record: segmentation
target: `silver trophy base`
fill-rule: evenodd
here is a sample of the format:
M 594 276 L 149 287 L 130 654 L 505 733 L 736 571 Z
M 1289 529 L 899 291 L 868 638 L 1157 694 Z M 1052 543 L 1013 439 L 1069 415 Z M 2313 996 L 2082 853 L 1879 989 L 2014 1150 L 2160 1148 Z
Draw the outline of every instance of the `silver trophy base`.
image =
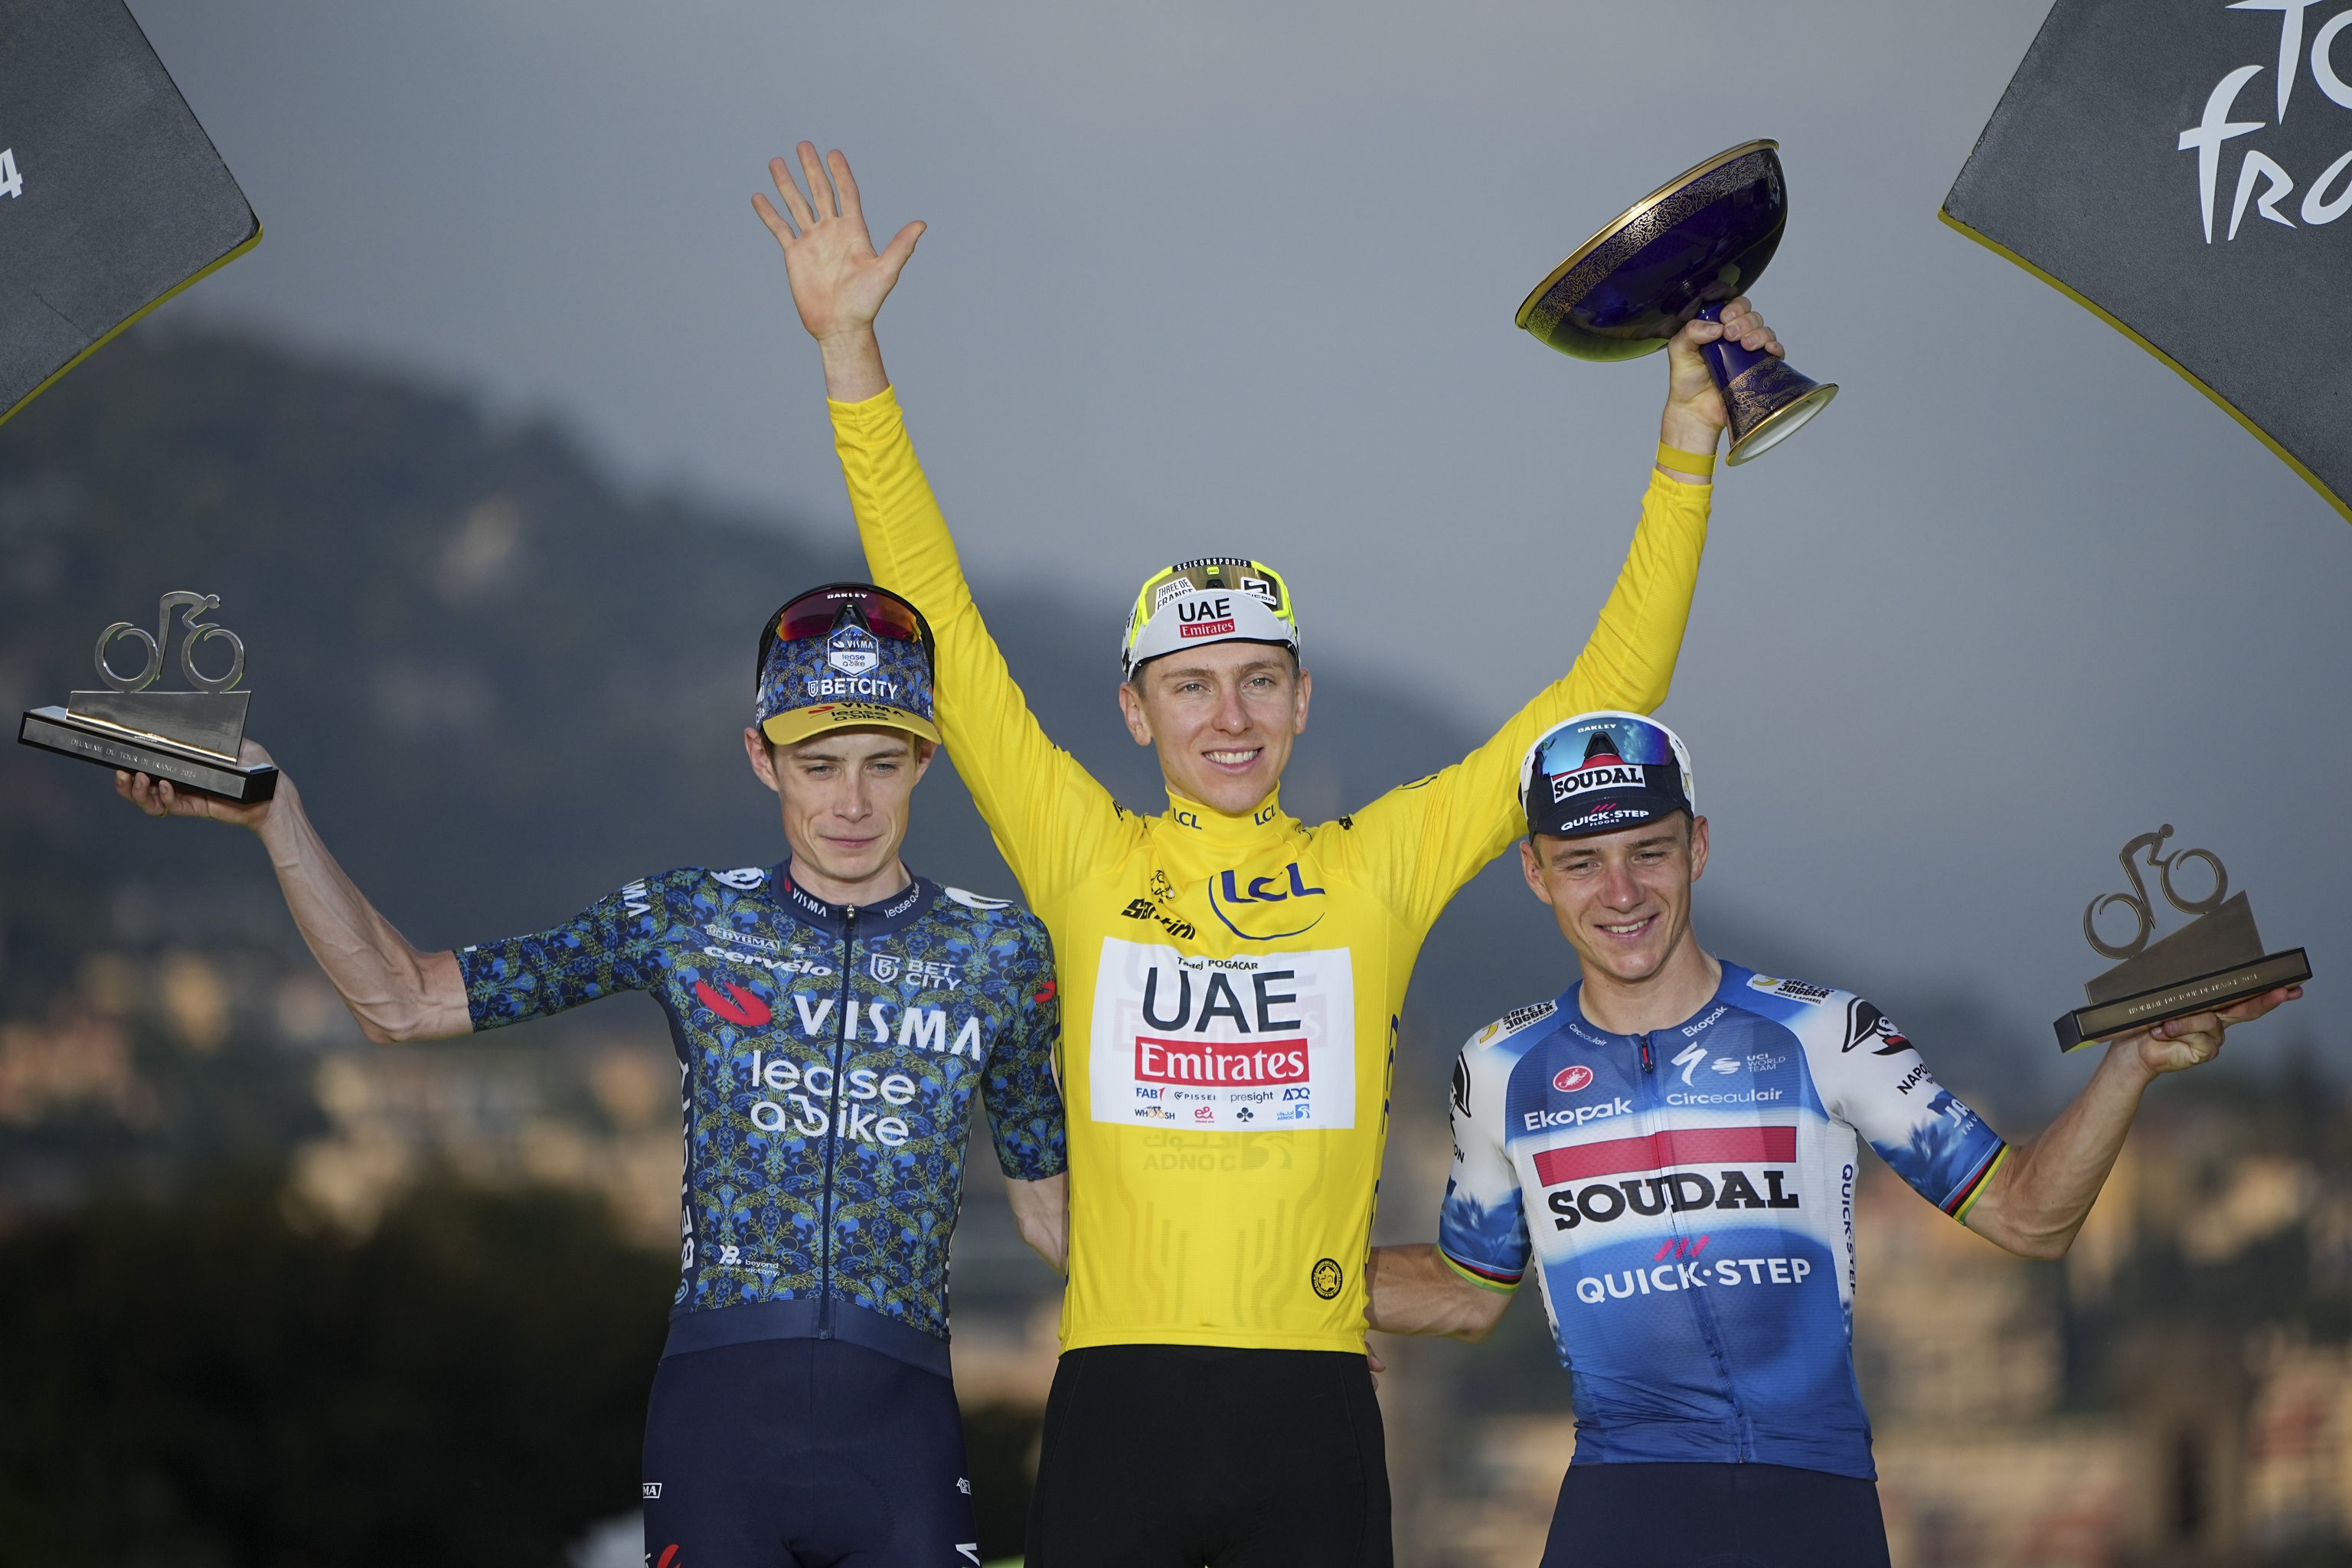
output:
M 25 711 L 20 721 L 19 741 L 23 743 L 112 769 L 147 774 L 242 805 L 273 798 L 279 771 L 270 763 L 241 764 L 211 752 L 69 712 L 66 708 L 51 706 Z
M 2062 1054 L 2133 1029 L 2151 1026 L 2169 1019 L 2218 1009 L 2238 1000 L 2310 979 L 2313 975 L 2304 949 L 2298 948 L 2071 1012 L 2055 1021 L 2054 1026 Z

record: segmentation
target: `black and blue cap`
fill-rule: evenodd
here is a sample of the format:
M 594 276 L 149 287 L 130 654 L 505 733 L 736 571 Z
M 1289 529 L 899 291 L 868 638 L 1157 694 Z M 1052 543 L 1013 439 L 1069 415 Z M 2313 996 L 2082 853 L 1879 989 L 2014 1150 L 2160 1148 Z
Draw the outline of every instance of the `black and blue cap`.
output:
M 1530 835 L 1574 837 L 1613 831 L 1680 812 L 1695 815 L 1689 753 L 1681 740 L 1669 729 L 1643 715 L 1617 710 L 1595 710 L 1570 718 L 1545 732 L 1525 753 L 1520 770 L 1519 796 Z
M 871 584 L 835 583 L 803 593 L 779 609 L 763 628 L 756 668 L 755 725 L 774 744 L 793 744 L 829 730 L 865 726 L 894 727 L 936 743 L 940 739 L 934 714 L 934 644 L 928 624 L 909 602 Z

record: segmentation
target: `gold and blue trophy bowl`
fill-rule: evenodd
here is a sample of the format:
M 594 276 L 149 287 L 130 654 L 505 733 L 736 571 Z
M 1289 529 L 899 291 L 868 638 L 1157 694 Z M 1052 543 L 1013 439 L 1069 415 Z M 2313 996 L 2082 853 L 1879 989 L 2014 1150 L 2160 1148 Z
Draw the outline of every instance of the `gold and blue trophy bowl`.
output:
M 1719 320 L 1722 304 L 1751 289 L 1778 248 L 1788 221 L 1785 178 L 1774 140 L 1758 140 L 1718 153 L 1654 192 L 1597 233 L 1550 273 L 1520 305 L 1514 323 L 1557 351 L 1582 360 L 1629 360 L 1654 352 L 1692 319 Z M 1837 385 L 1814 382 L 1769 354 L 1748 352 L 1728 338 L 1701 346 L 1730 420 L 1729 465 L 1748 462 L 1794 433 L 1835 397 Z

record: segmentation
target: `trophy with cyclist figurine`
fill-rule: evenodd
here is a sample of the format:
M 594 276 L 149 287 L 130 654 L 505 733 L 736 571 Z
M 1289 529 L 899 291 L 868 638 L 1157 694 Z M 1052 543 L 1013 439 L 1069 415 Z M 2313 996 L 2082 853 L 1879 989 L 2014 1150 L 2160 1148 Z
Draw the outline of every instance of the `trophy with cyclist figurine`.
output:
M 245 764 L 237 761 L 251 693 L 233 689 L 245 674 L 246 652 L 240 638 L 226 627 L 198 620 L 220 605 L 218 595 L 175 590 L 161 596 L 157 631 L 152 635 L 125 620 L 106 626 L 97 641 L 94 664 L 108 689 L 70 692 L 68 704 L 28 710 L 20 719 L 20 742 L 112 769 L 138 773 L 241 804 L 270 799 L 275 792 L 278 770 L 269 763 Z M 163 671 L 174 609 L 181 611 L 180 668 L 194 690 L 147 690 Z M 109 649 L 120 639 L 145 644 L 144 666 L 133 674 L 121 674 L 108 663 Z M 206 676 L 196 666 L 197 645 L 215 638 L 226 641 L 231 660 L 224 675 Z
M 1788 222 L 1785 178 L 1774 140 L 1747 142 L 1714 156 L 1650 194 L 1602 228 L 1537 285 L 1519 307 L 1514 323 L 1547 345 L 1571 357 L 1597 361 L 1627 360 L 1654 352 L 1693 318 L 1720 321 L 1722 305 L 1752 288 L 1780 244 Z M 1730 417 L 1728 465 L 1745 464 L 1783 440 L 1825 408 L 1839 388 L 1807 378 L 1781 360 L 1725 338 L 1700 347 Z
M 2201 847 L 2158 853 L 2175 830 L 2169 824 L 2130 839 L 2118 856 L 2132 891 L 2109 893 L 2094 900 L 2084 912 L 2083 931 L 2095 952 L 2120 962 L 2085 984 L 2087 1006 L 2071 1011 L 2054 1023 L 2062 1052 L 2174 1018 L 2204 1012 L 2311 978 L 2312 972 L 2301 947 L 2266 954 L 2244 891 L 2230 896 L 2227 872 L 2218 857 Z M 2156 920 L 2137 858 L 2144 853 L 2167 903 L 2195 919 L 2182 928 L 2151 942 Z M 2188 898 L 2172 881 L 2172 871 L 2190 860 L 2201 861 L 2213 885 L 2202 897 Z M 2098 919 L 2120 905 L 2137 922 L 2131 936 L 2113 945 L 2099 935 Z

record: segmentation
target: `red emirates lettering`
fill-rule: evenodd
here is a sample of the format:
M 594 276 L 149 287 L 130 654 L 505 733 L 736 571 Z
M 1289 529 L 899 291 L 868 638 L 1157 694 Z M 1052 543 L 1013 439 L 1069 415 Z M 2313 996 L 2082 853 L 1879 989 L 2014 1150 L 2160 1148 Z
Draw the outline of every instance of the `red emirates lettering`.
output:
M 1687 1129 L 1538 1152 L 1533 1161 L 1539 1179 L 1547 1187 L 1590 1178 L 1697 1164 L 1730 1164 L 1792 1162 L 1796 1156 L 1796 1130 L 1792 1127 Z
M 1220 620 L 1185 624 L 1180 626 L 1180 637 L 1187 639 L 1232 634 L 1235 629 L 1235 620 L 1229 618 Z
M 1208 1042 L 1137 1037 L 1134 1077 L 1142 1081 L 1166 1084 L 1251 1086 L 1306 1083 L 1309 1079 L 1307 1041 L 1304 1038 L 1255 1042 L 1245 1047 Z

